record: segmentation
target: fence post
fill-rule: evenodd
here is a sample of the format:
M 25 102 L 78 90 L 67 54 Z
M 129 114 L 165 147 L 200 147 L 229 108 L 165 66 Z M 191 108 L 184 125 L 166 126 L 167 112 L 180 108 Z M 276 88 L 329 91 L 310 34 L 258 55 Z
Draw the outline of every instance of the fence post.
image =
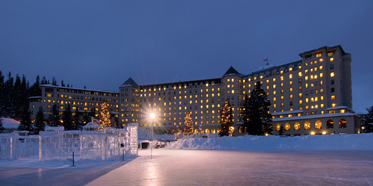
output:
M 123 158 L 122 158 L 124 162 L 124 148 L 123 150 Z
M 72 164 L 73 168 L 75 165 L 74 162 L 75 164 L 74 160 L 75 162 L 74 156 L 74 152 L 72 152 L 73 160 L 73 166 Z

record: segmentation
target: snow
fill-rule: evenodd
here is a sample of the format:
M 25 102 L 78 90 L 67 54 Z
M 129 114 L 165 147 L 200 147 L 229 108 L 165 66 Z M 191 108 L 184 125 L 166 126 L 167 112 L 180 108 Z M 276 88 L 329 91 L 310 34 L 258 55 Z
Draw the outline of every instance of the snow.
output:
M 355 134 L 333 135 L 310 135 L 289 137 L 273 136 L 275 135 L 265 136 L 251 136 L 249 135 L 237 137 L 202 138 L 194 138 L 180 139 L 176 142 L 172 143 L 166 147 L 167 149 L 182 150 L 373 150 L 373 144 L 368 142 L 373 141 L 373 133 L 365 134 Z
M 15 120 L 11 118 L 2 118 L 3 126 L 5 129 L 11 129 L 18 128 L 19 124 L 20 126 L 20 121 Z

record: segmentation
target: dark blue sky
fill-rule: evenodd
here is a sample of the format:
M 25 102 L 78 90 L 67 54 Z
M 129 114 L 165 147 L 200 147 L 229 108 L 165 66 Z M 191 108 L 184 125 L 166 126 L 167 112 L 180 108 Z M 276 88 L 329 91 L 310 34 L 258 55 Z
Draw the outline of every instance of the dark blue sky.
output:
M 340 44 L 344 50 L 352 55 L 352 71 L 353 109 L 358 112 L 365 112 L 365 108 L 373 105 L 372 91 L 373 87 L 372 59 L 373 43 L 373 1 L 260 1 L 172 1 L 76 1 L 12 1 L 0 0 L 0 69 L 5 75 L 9 72 L 23 74 L 32 82 L 38 74 L 51 80 L 54 75 L 59 83 L 62 79 L 76 87 L 88 86 L 87 88 L 119 91 L 118 87 L 130 76 L 139 84 L 151 84 L 221 77 L 231 65 L 241 73 L 248 74 L 264 64 L 262 60 L 268 58 L 271 65 L 279 65 L 299 60 L 299 53 L 327 45 L 330 46 Z

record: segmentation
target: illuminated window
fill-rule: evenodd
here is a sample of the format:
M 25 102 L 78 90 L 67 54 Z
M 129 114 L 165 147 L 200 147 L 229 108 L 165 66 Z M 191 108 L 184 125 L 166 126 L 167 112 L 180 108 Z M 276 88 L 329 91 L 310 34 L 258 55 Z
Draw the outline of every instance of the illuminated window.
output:
M 316 54 L 316 57 L 321 57 L 321 53 L 317 53 L 319 54 Z
M 299 100 L 299 104 L 302 104 L 302 100 Z
M 318 60 L 321 62 L 323 62 L 323 59 L 321 58 Z
M 330 75 L 330 77 L 334 77 L 335 73 L 334 75 L 334 72 L 331 72 Z
M 341 119 L 340 121 L 339 119 L 339 128 L 346 128 L 347 121 L 345 119 Z
M 282 75 L 280 78 L 282 81 L 284 79 Z
M 290 130 L 290 124 L 288 123 L 286 123 L 284 128 L 285 128 L 286 131 Z
M 289 84 L 292 85 L 293 84 L 292 81 L 289 81 Z
M 302 93 L 299 93 L 299 97 L 301 98 L 302 97 Z
M 315 123 L 315 129 L 322 129 L 322 122 L 319 120 L 318 119 Z
M 289 91 L 292 92 L 293 90 L 293 88 L 290 88 Z
M 290 93 L 290 99 L 294 98 L 293 97 L 292 93 L 291 95 Z
M 295 122 L 294 126 L 294 130 L 299 130 L 300 128 L 300 123 L 299 122 Z
M 269 80 L 267 78 L 266 83 L 269 83 Z
M 307 81 L 308 80 L 308 76 L 305 76 L 305 80 Z
M 302 72 L 299 72 L 298 75 L 300 78 L 302 76 Z
M 305 130 L 309 130 L 310 128 L 310 122 L 308 121 L 307 120 L 304 124 L 304 128 Z
M 275 98 L 274 96 L 273 101 L 276 101 L 276 97 Z
M 267 86 L 266 88 L 268 91 L 269 87 L 269 86 Z
M 276 84 L 275 85 L 274 83 L 273 88 L 276 88 Z
M 335 100 L 335 95 L 332 95 L 331 98 L 331 100 Z
M 273 108 L 276 108 L 276 104 L 273 104 Z
M 307 97 L 305 100 L 307 104 L 309 100 L 309 99 Z
M 280 86 L 283 87 L 283 83 L 281 83 Z
M 273 95 L 276 95 L 276 91 L 273 91 Z
M 293 75 L 292 77 L 292 74 L 289 74 L 289 78 L 292 79 Z
M 281 96 L 281 100 L 285 99 L 284 98 L 284 96 Z
M 281 127 L 281 126 L 278 122 L 276 125 L 276 131 L 280 131 Z
M 330 62 L 333 62 L 334 60 L 333 56 L 331 59 L 330 57 Z

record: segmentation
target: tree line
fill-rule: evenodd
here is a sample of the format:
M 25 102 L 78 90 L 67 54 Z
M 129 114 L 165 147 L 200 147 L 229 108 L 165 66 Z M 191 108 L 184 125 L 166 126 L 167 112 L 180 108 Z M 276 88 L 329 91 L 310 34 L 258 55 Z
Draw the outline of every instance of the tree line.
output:
M 15 119 L 21 123 L 18 130 L 22 130 L 33 131 L 34 129 L 31 124 L 31 114 L 29 109 L 30 97 L 35 96 L 41 96 L 41 91 L 40 84 L 50 84 L 58 86 L 57 81 L 53 76 L 52 83 L 44 77 L 40 81 L 40 75 L 37 76 L 35 81 L 31 86 L 25 75 L 19 76 L 17 73 L 15 77 L 13 77 L 10 71 L 8 75 L 4 75 L 0 70 L 0 130 L 4 129 L 2 125 L 2 119 L 3 117 Z M 61 82 L 61 86 L 65 86 L 63 79 Z M 67 85 L 69 88 L 70 86 L 68 83 Z

